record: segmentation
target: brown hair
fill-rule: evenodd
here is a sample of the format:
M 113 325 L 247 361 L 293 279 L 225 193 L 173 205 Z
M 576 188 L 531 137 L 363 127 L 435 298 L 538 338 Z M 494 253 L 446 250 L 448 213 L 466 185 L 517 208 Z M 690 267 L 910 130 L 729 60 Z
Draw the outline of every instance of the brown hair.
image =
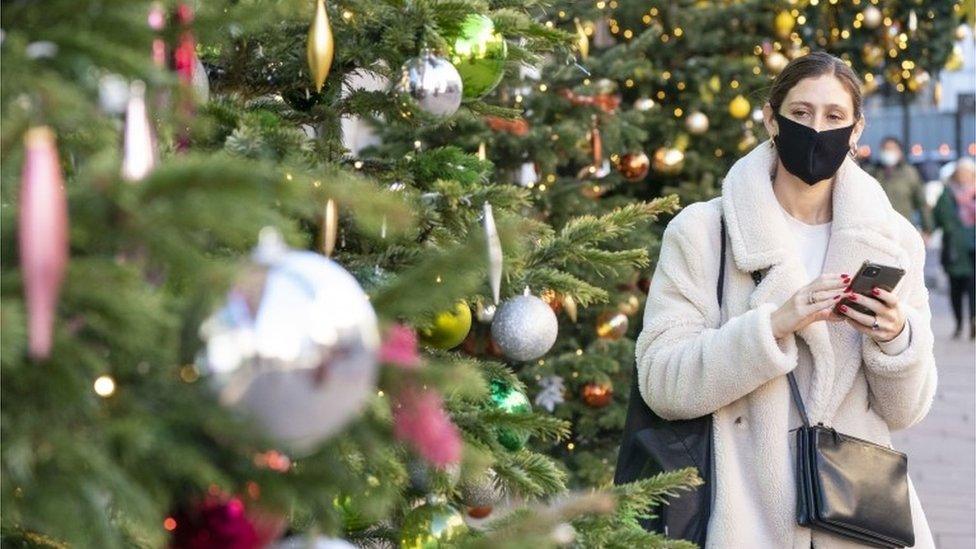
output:
M 860 119 L 862 112 L 862 103 L 861 82 L 858 76 L 844 61 L 825 52 L 818 51 L 793 59 L 782 71 L 775 80 L 770 90 L 768 101 L 774 112 L 778 112 L 788 92 L 800 81 L 807 78 L 814 78 L 826 75 L 834 75 L 848 91 L 852 99 L 855 120 Z

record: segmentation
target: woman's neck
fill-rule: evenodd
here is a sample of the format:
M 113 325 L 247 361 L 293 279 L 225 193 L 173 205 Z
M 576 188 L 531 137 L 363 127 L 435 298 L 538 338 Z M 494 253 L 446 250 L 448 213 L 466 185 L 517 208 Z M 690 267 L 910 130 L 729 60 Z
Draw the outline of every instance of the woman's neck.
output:
M 802 180 L 789 173 L 784 167 L 781 162 L 777 162 L 776 171 L 773 175 L 773 192 L 785 211 L 795 218 L 807 224 L 814 225 L 829 223 L 832 219 L 832 193 L 833 181 L 826 182 L 822 181 L 814 185 L 808 185 Z

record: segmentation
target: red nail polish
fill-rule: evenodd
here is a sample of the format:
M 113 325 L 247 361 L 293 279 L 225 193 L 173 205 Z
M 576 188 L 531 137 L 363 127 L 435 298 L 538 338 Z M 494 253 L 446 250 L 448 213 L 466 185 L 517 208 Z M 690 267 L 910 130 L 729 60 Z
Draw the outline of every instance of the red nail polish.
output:
M 850 297 L 849 297 L 852 301 L 856 301 L 857 299 L 857 295 L 852 293 Z
M 842 296 L 838 295 L 833 298 L 835 300 L 839 300 Z
M 841 312 L 847 312 L 847 307 L 843 305 L 840 305 L 839 308 Z
M 842 274 L 841 277 L 845 279 L 848 279 L 849 277 L 849 275 L 847 274 Z
M 880 293 L 879 289 L 878 288 L 874 288 L 873 287 L 872 292 L 875 295 L 879 295 Z

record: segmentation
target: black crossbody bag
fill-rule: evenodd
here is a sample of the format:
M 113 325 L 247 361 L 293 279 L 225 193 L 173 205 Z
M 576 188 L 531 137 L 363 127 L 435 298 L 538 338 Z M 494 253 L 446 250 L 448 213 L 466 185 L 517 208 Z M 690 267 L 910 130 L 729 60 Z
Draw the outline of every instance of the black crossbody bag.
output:
M 796 468 L 797 520 L 799 525 L 821 530 L 872 546 L 891 548 L 913 546 L 915 541 L 907 480 L 907 456 L 890 448 L 838 432 L 821 424 L 811 427 L 794 374 L 790 371 L 788 378 L 792 397 L 804 424 L 796 430 L 797 458 Z M 647 406 L 639 392 L 637 371 L 635 366 L 626 422 L 614 480 L 615 484 L 631 482 L 660 472 L 687 467 L 696 467 L 705 483 L 696 491 L 677 495 L 656 510 L 654 519 L 641 522 L 646 529 L 705 545 L 714 479 L 712 414 L 688 420 L 669 421 L 659 417 Z M 720 308 L 722 303 L 725 263 L 726 231 L 724 216 L 721 220 L 721 258 L 716 291 Z M 757 286 L 763 275 L 757 271 L 750 273 Z

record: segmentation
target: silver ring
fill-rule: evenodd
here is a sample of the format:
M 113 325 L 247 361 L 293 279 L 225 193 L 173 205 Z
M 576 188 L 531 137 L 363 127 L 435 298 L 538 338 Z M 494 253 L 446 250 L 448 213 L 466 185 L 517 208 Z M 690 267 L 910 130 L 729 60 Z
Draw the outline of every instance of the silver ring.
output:
M 873 331 L 874 330 L 878 330 L 880 327 L 876 319 L 875 319 L 871 327 Z

